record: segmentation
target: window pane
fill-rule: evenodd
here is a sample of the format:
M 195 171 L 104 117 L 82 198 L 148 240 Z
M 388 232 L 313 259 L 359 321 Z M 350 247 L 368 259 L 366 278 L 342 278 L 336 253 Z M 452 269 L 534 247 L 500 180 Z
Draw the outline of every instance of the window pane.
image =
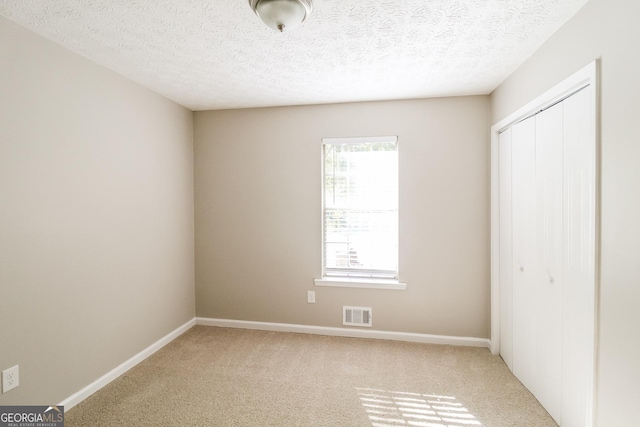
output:
M 398 233 L 398 191 L 397 146 L 395 140 L 390 142 L 362 143 L 333 143 L 324 145 L 324 258 L 325 274 L 395 277 L 397 273 Z

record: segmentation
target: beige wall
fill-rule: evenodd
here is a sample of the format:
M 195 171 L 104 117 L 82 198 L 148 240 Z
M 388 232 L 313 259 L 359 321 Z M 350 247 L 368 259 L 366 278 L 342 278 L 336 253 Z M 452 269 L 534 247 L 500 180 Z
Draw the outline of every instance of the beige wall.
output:
M 637 404 L 640 400 L 640 341 L 637 330 L 640 320 L 640 53 L 640 3 L 632 0 L 591 0 L 581 11 L 550 39 L 515 73 L 492 94 L 493 105 L 492 122 L 496 122 L 537 95 L 596 58 L 601 58 L 601 101 L 602 199 L 600 308 L 597 401 L 596 409 L 598 425 L 603 427 L 637 425 Z
M 422 100 L 200 112 L 195 113 L 196 275 L 196 314 L 203 317 L 341 327 L 342 305 L 372 306 L 373 310 L 373 328 L 380 330 L 477 337 L 489 337 L 489 97 L 480 96 Z M 408 284 L 407 291 L 315 287 L 312 280 L 321 276 L 321 137 L 329 137 L 398 135 L 400 146 L 400 279 Z M 317 304 L 306 304 L 307 290 L 316 290 Z
M 20 387 L 0 396 L 0 404 L 56 404 L 194 317 L 193 178 L 192 112 L 0 17 L 0 370 L 20 364 Z

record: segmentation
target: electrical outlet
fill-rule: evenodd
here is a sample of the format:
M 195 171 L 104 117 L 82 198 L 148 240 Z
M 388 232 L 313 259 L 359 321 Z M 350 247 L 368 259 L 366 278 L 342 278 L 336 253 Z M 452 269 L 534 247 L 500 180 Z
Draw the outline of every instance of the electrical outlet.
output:
M 307 297 L 308 303 L 314 303 L 316 302 L 315 297 L 315 291 L 308 291 L 308 299 Z
M 2 393 L 5 393 L 19 386 L 19 365 L 10 368 L 2 371 Z

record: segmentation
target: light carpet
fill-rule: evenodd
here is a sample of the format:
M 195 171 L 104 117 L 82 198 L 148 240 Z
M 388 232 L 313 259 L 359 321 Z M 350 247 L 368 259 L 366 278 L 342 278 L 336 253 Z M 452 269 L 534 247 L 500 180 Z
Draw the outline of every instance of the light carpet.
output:
M 490 354 L 489 349 L 262 331 L 195 326 L 168 345 L 64 414 L 66 426 L 285 426 L 450 427 L 553 426 L 557 425 L 525 387 L 514 377 L 500 358 Z

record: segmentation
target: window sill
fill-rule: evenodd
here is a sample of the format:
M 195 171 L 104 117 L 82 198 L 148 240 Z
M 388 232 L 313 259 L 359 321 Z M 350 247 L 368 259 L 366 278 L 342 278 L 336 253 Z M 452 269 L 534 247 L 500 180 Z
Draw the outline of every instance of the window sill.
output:
M 347 278 L 337 277 L 325 277 L 321 279 L 313 279 L 316 286 L 336 287 L 355 288 L 377 289 L 392 290 L 406 290 L 407 285 L 396 280 L 386 279 Z

